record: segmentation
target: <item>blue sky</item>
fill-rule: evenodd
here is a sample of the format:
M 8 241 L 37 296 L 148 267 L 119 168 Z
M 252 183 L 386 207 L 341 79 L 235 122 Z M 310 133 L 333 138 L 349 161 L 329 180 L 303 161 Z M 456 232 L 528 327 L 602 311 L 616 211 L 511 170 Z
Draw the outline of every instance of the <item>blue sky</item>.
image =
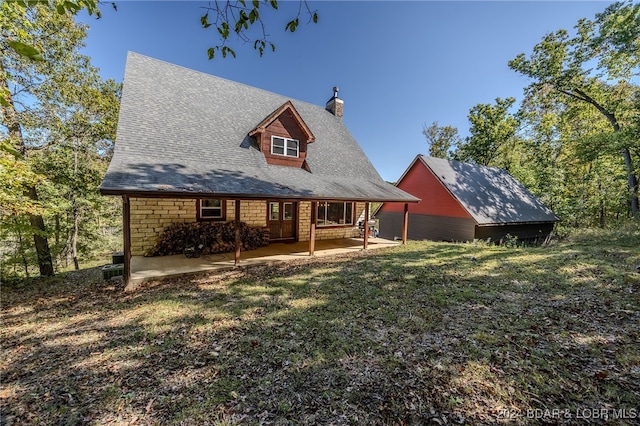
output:
M 422 131 L 423 125 L 437 121 L 441 125 L 455 125 L 463 137 L 468 135 L 468 112 L 477 103 L 493 103 L 496 97 L 514 97 L 519 101 L 528 80 L 509 69 L 506 63 L 520 52 L 529 54 L 536 43 L 547 33 L 563 28 L 571 30 L 580 17 L 592 18 L 611 2 L 601 1 L 534 1 L 468 1 L 437 2 L 433 1 L 310 1 L 310 7 L 318 11 L 320 23 L 304 25 L 303 21 L 294 34 L 283 32 L 285 24 L 298 8 L 298 1 L 279 1 L 280 8 L 267 23 L 271 39 L 276 45 L 276 53 L 266 52 L 262 58 L 248 45 L 233 44 L 238 57 L 207 60 L 206 49 L 218 43 L 216 28 L 202 29 L 199 21 L 208 2 L 132 1 L 117 1 L 117 12 L 105 3 L 101 20 L 81 14 L 79 20 L 91 25 L 84 53 L 92 58 L 92 63 L 99 68 L 103 77 L 122 81 L 127 51 L 131 51 L 322 106 L 332 96 L 332 86 L 340 86 L 340 96 L 345 102 L 344 121 L 383 178 L 389 181 L 396 181 L 417 154 L 426 154 L 428 149 Z

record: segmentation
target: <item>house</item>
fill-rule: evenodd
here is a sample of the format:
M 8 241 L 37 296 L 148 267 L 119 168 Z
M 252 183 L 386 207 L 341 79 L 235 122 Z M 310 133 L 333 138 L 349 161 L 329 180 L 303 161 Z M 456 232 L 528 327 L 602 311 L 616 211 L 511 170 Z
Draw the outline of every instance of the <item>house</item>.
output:
M 309 253 L 313 254 L 315 240 L 347 238 L 357 235 L 357 218 L 368 216 L 369 202 L 416 203 L 419 199 L 383 181 L 342 121 L 344 102 L 338 96 L 337 87 L 325 108 L 130 52 L 127 59 L 114 154 L 101 187 L 101 194 L 123 197 L 125 281 L 130 279 L 130 256 L 142 256 L 152 247 L 158 235 L 171 223 L 201 221 L 235 221 L 237 230 L 241 221 L 253 227 L 269 228 L 271 241 L 309 241 Z M 236 265 L 240 258 L 239 232 L 236 232 Z
M 409 219 L 408 238 L 417 240 L 468 241 L 476 239 L 490 239 L 497 242 L 509 235 L 522 240 L 540 240 L 548 236 L 559 218 L 510 174 L 501 169 L 418 155 L 396 183 L 397 187 L 422 199 L 421 203 L 410 205 L 408 209 Z M 403 206 L 392 203 L 385 203 L 377 209 L 376 216 L 379 220 L 380 237 L 391 239 L 401 236 L 404 217 Z

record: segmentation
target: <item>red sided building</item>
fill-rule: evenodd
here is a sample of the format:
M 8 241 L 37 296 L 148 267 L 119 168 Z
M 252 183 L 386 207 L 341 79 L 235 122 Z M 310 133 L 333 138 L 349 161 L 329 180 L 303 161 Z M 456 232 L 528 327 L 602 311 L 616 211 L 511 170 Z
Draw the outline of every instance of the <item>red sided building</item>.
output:
M 536 197 L 506 171 L 501 169 L 418 155 L 397 182 L 397 187 L 421 199 L 421 203 L 409 205 L 408 238 L 416 240 L 457 241 L 468 241 L 476 239 L 487 239 L 499 241 L 510 235 L 522 240 L 541 240 L 547 237 L 559 218 Z M 396 203 L 383 203 L 375 215 L 379 219 L 380 237 L 388 239 L 400 238 L 402 230 L 404 204 Z

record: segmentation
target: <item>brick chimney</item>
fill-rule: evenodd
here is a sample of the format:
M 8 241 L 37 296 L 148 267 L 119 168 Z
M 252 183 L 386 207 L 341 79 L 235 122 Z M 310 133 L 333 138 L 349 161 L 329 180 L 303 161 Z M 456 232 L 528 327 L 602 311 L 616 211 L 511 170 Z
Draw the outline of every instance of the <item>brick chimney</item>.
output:
M 333 89 L 334 93 L 332 98 L 327 102 L 326 106 L 326 110 L 330 112 L 334 115 L 340 118 L 343 118 L 344 101 L 338 97 L 339 88 L 336 85 Z

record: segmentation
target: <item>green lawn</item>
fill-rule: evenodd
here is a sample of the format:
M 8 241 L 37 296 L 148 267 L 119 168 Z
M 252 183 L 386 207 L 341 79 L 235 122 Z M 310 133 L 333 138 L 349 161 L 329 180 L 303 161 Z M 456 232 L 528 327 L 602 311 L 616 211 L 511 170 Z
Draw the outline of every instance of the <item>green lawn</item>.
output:
M 2 289 L 2 307 L 0 401 L 2 405 L 2 424 L 424 424 L 585 424 L 640 424 L 640 294 L 640 231 L 637 227 L 616 232 L 588 231 L 541 248 L 513 248 L 474 244 L 411 242 L 406 246 L 232 272 L 222 275 L 198 275 L 152 284 L 133 294 L 123 293 L 121 282 L 103 282 L 98 268 Z

